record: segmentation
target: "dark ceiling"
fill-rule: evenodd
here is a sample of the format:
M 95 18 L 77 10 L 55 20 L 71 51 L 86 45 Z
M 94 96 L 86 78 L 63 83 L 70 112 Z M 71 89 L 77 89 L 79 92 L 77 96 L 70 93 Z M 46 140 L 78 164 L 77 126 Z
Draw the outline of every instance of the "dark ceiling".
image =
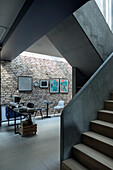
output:
M 11 1 L 5 0 L 0 0 L 0 43 L 1 45 L 4 41 L 6 37 L 6 36 L 11 28 L 11 26 L 12 26 L 20 11 L 25 2 L 25 0 L 9 0 Z
M 49 0 L 9 0 L 11 1 L 5 0 L 0 0 L 0 42 L 1 56 L 1 60 L 12 60 L 22 52 L 28 49 L 28 51 L 35 51 L 37 47 L 36 43 L 37 44 L 39 45 L 44 43 L 47 42 L 53 47 L 53 53 L 58 54 L 56 55 L 61 56 L 60 54 L 55 48 L 45 35 L 48 32 L 68 16 L 70 15 L 77 9 L 89 0 L 71 0 L 67 1 L 63 0 L 55 0 L 57 1 Z M 40 50 L 38 50 L 43 52 L 43 48 L 40 48 Z M 40 43 L 38 43 L 39 38 L 40 39 Z M 35 46 L 30 46 L 34 44 L 35 42 Z M 49 45 L 46 46 L 50 47 Z

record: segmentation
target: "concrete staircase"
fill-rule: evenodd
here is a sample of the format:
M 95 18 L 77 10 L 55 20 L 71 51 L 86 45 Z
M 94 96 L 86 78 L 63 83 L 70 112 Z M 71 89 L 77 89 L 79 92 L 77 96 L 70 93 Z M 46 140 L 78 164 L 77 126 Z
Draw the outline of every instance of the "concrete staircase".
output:
M 110 100 L 106 100 L 104 103 L 104 110 L 99 110 L 97 120 L 94 120 L 90 122 L 90 131 L 86 132 L 82 134 L 82 143 L 73 146 L 72 151 L 72 158 L 67 159 L 62 162 L 62 170 L 84 170 L 88 169 L 93 170 L 101 170 L 99 169 L 106 170 L 113 170 L 113 92 L 111 92 L 110 95 Z
M 112 51 L 113 50 L 113 46 L 111 43 L 109 47 L 110 40 L 111 41 L 113 41 L 113 35 L 111 31 L 102 14 L 98 7 L 96 2 L 93 0 L 94 1 L 90 1 L 84 5 L 76 11 L 73 14 L 76 19 L 79 23 L 86 34 L 103 60 L 105 60 L 109 55 Z M 107 29 L 107 33 L 106 35 L 106 31 Z M 107 37 L 107 41 L 106 39 Z M 88 17 L 89 16 L 91 17 Z

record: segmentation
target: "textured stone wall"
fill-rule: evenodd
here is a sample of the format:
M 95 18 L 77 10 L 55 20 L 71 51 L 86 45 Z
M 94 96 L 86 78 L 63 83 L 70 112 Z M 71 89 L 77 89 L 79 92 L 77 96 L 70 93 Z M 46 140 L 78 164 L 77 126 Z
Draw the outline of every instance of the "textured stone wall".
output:
M 48 111 L 52 114 L 54 110 L 53 108 L 58 102 L 60 100 L 64 100 L 66 105 L 69 102 L 72 96 L 72 69 L 70 65 L 66 62 L 54 60 L 39 58 L 20 55 L 10 62 L 2 62 L 1 67 L 1 104 L 6 104 L 10 102 L 11 101 L 10 97 L 11 93 L 13 96 L 17 95 L 21 96 L 21 102 L 25 102 L 25 106 L 28 102 L 32 102 L 34 103 L 36 107 L 45 107 L 45 104 L 42 104 L 41 101 L 46 100 L 54 102 L 50 106 L 49 104 L 50 110 Z M 33 78 L 33 82 L 42 79 L 59 78 L 65 78 L 69 80 L 69 90 L 68 94 L 59 94 L 61 93 L 55 94 L 50 94 L 49 89 L 50 88 L 44 89 L 43 89 L 39 87 L 34 87 L 33 85 L 33 89 L 32 92 L 17 92 L 18 75 L 19 76 L 32 76 Z

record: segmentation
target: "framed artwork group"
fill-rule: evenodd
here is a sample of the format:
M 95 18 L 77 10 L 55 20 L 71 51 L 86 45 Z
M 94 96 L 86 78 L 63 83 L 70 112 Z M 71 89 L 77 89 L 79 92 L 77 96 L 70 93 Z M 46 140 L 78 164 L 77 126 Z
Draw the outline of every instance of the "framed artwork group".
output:
M 48 88 L 50 85 L 50 93 L 68 93 L 68 81 L 69 80 L 65 79 L 51 78 L 50 81 L 45 79 L 41 79 L 39 84 L 40 88 Z M 32 91 L 32 87 L 33 79 L 31 76 L 18 76 L 18 89 L 20 92 L 24 91 L 22 92 L 28 91 Z M 36 80 L 34 83 L 35 88 L 36 87 L 38 86 L 38 82 Z
M 68 93 L 68 80 L 66 79 L 57 79 L 53 78 L 55 79 L 50 79 L 50 93 L 60 93 L 58 92 L 63 93 Z

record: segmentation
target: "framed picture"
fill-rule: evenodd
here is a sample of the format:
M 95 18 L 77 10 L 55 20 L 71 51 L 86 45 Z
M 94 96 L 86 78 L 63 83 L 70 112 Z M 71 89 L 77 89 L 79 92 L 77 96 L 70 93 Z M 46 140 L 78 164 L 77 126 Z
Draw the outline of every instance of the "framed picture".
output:
M 18 76 L 18 89 L 20 92 L 24 91 L 22 92 L 27 91 L 32 91 L 32 85 L 33 81 L 31 76 Z
M 60 93 L 68 93 L 68 80 L 66 79 L 60 79 Z
M 54 79 L 50 79 L 50 93 L 59 93 L 59 79 L 58 79 L 52 78 Z
M 49 83 L 48 80 L 40 80 L 40 88 L 48 88 Z

